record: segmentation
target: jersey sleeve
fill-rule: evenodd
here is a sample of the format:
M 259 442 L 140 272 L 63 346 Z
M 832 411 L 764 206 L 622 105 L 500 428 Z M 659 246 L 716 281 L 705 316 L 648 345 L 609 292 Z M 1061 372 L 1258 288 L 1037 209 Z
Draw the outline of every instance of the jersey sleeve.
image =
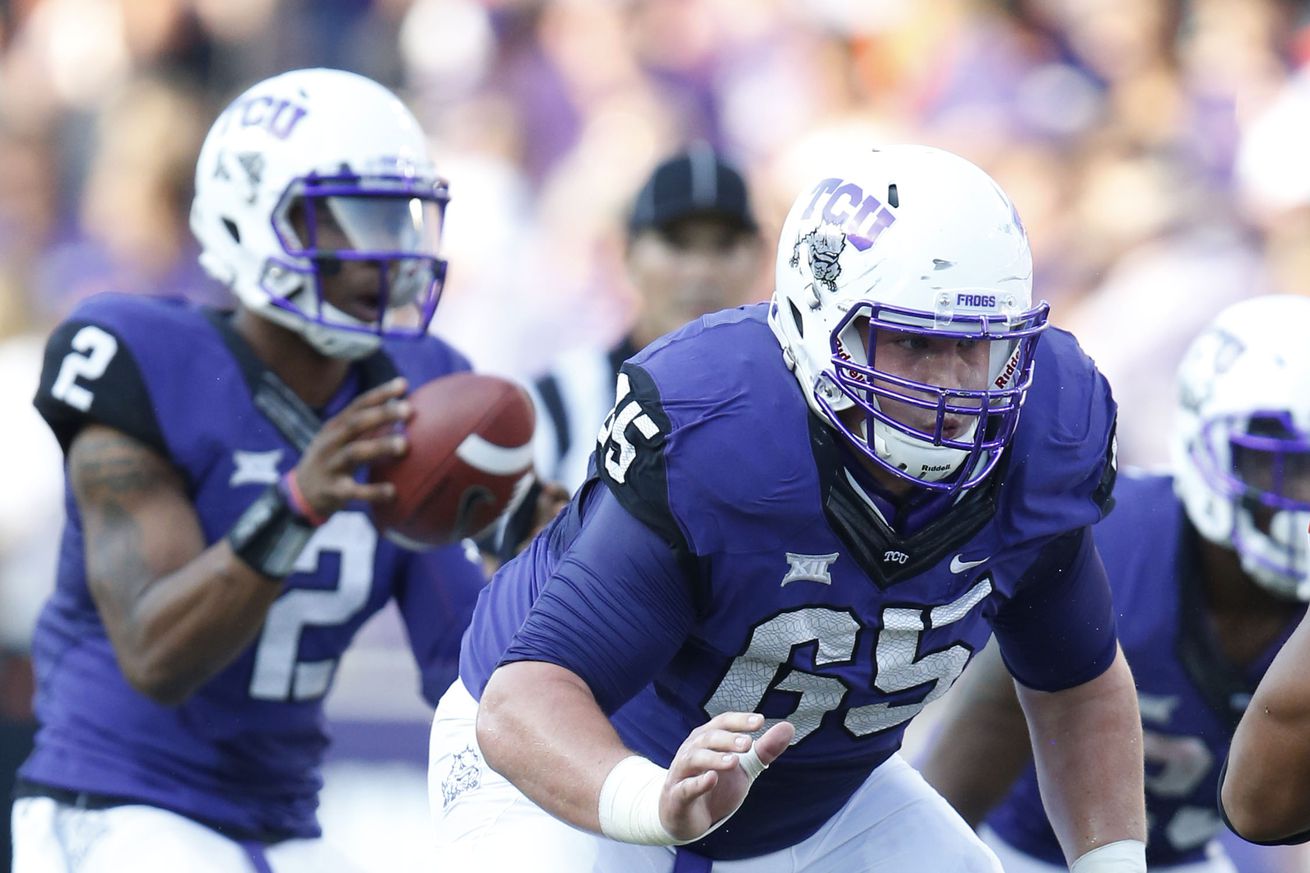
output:
M 461 639 L 470 620 L 478 597 L 486 583 L 478 550 L 461 543 L 429 551 L 407 553 L 407 566 L 396 595 L 397 602 L 420 673 L 423 697 L 434 707 L 458 672 Z
M 1019 585 L 1017 593 L 998 609 L 992 623 L 1004 661 L 1013 676 L 1028 688 L 1048 692 L 1074 687 L 1099 676 L 1113 662 L 1118 646 L 1108 578 L 1089 530 L 1084 528 L 1053 540 L 1044 548 Z
M 623 364 L 617 379 L 616 403 L 601 427 L 594 459 L 597 473 L 623 509 L 657 534 L 678 553 L 686 555 L 691 553 L 689 541 L 671 506 L 669 484 L 669 466 L 666 456 L 673 427 L 664 407 L 656 382 L 647 371 L 632 362 Z
M 66 452 L 77 434 L 86 424 L 99 423 L 123 432 L 167 456 L 167 447 L 146 382 L 136 358 L 124 337 L 111 326 L 76 316 L 58 326 L 47 341 L 40 380 L 34 404 Z
M 612 491 L 598 487 L 576 538 L 562 557 L 503 656 L 501 663 L 529 660 L 556 663 L 584 679 L 604 711 L 610 714 L 651 681 L 681 647 L 694 622 L 696 613 L 688 568 L 663 537 L 629 513 Z
M 1108 382 L 1068 333 L 1051 327 L 1040 342 L 1036 379 L 1026 402 L 1006 472 L 1006 499 L 1001 521 L 1008 529 L 1010 541 L 1039 544 L 1100 521 L 1110 511 L 1116 474 L 1117 446 L 1116 433 L 1117 408 Z

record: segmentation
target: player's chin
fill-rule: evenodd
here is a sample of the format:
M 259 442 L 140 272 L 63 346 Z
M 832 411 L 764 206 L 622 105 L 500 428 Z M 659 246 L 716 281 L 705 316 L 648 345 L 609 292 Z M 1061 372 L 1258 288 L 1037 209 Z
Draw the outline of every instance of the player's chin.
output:
M 375 324 L 381 319 L 382 313 L 381 299 L 379 295 L 370 293 L 356 296 L 347 301 L 342 308 L 351 317 L 365 324 Z

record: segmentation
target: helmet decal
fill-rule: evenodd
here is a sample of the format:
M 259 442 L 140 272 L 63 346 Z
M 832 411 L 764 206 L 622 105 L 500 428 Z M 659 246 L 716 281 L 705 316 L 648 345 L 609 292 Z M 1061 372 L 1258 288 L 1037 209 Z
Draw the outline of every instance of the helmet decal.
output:
M 820 213 L 823 223 L 832 225 L 843 230 L 853 246 L 862 252 L 871 247 L 884 230 L 896 220 L 893 212 L 872 195 L 866 195 L 860 186 L 840 178 L 827 178 L 818 183 L 811 192 L 809 203 L 801 217 L 809 221 L 822 199 L 823 203 Z
M 309 110 L 286 99 L 281 99 L 268 95 L 258 95 L 238 102 L 236 106 L 240 127 L 261 127 L 277 139 L 284 140 L 290 137 L 298 124 L 307 114 Z
M 836 226 L 825 223 L 819 227 L 812 229 L 795 241 L 791 257 L 791 265 L 799 269 L 802 247 L 808 247 L 808 269 L 815 283 L 821 285 L 830 292 L 836 292 L 836 282 L 842 269 L 838 259 L 846 244 L 846 235 Z
M 1011 202 L 991 178 L 969 162 L 942 150 L 919 146 L 893 146 L 846 157 L 841 173 L 830 173 L 804 189 L 787 215 L 780 237 L 770 324 L 812 411 L 875 466 L 930 490 L 949 492 L 978 485 L 995 466 L 1012 437 L 1031 378 L 1037 339 L 1046 326 L 1048 306 L 1032 303 L 1032 261 L 1028 241 Z M 940 362 L 968 358 L 965 369 Z

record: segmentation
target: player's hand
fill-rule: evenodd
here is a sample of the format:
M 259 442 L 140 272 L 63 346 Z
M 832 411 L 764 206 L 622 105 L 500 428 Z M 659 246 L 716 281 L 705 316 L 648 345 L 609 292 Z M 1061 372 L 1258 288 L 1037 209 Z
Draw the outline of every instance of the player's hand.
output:
M 561 484 L 553 482 L 543 482 L 536 498 L 532 530 L 517 545 L 515 553 L 521 551 L 547 526 L 552 522 L 559 513 L 570 501 L 571 495 Z
M 752 780 L 738 762 L 738 755 L 746 753 L 752 746 L 750 731 L 759 730 L 764 718 L 756 713 L 729 712 L 720 714 L 691 733 L 679 749 L 670 765 L 660 803 L 660 816 L 665 829 L 678 840 L 691 840 L 701 837 L 716 823 L 735 812 L 744 801 Z M 794 736 L 795 729 L 789 722 L 783 721 L 774 725 L 753 743 L 761 764 L 767 766 L 785 751 Z
M 306 449 L 296 467 L 296 479 L 302 496 L 319 516 L 327 517 L 354 499 L 374 503 L 393 499 L 395 488 L 388 482 L 358 482 L 354 477 L 359 466 L 402 456 L 409 447 L 403 428 L 393 426 L 406 422 L 413 414 L 413 407 L 404 396 L 408 386 L 406 380 L 398 377 L 362 394 L 324 424 Z

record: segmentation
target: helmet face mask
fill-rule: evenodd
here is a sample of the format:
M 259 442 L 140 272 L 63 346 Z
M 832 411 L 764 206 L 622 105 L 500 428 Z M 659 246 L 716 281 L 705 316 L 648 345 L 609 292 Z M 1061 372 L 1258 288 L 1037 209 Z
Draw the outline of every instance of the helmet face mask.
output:
M 202 246 L 201 264 L 230 288 L 246 308 L 302 335 L 320 354 L 357 359 L 376 349 L 382 337 L 417 337 L 426 333 L 444 284 L 446 264 L 440 255 L 441 230 L 448 197 L 447 186 L 432 170 L 425 139 L 414 118 L 395 96 L 373 81 L 343 71 L 317 69 L 288 72 L 256 84 L 231 104 L 213 124 L 200 154 L 190 223 Z
M 298 277 L 301 294 L 279 295 L 277 285 L 263 285 L 276 307 L 318 324 L 344 331 L 401 337 L 422 335 L 433 315 L 445 277 L 446 262 L 432 253 L 438 251 L 447 195 L 445 186 L 398 176 L 374 175 L 366 178 L 350 177 L 296 179 L 287 189 L 273 215 L 274 232 L 286 256 L 268 259 L 280 282 L 287 276 Z M 357 295 L 356 305 L 364 310 L 362 317 L 350 315 L 350 305 L 341 305 L 340 274 L 358 264 L 370 269 L 370 288 Z
M 1305 332 L 1310 329 L 1310 299 L 1280 295 L 1249 299 L 1226 309 L 1191 345 L 1180 369 L 1179 404 L 1174 439 L 1175 488 L 1195 529 L 1205 538 L 1236 551 L 1244 571 L 1258 583 L 1281 597 L 1310 600 L 1310 569 L 1306 533 L 1310 518 L 1310 394 L 1310 355 L 1304 347 Z
M 835 429 L 861 452 L 897 476 L 933 490 L 951 491 L 976 485 L 991 472 L 1014 433 L 1022 403 L 1031 382 L 1035 340 L 1045 324 L 1046 305 L 1015 317 L 965 314 L 940 316 L 925 325 L 922 312 L 865 300 L 853 305 L 832 335 L 833 384 L 850 406 L 844 415 L 827 404 Z M 859 420 L 859 429 L 847 425 L 853 419 Z M 942 377 L 953 370 L 956 379 Z M 872 446 L 867 434 L 875 434 Z
M 812 410 L 821 416 L 858 454 L 898 479 L 932 491 L 949 493 L 980 484 L 994 468 L 1014 434 L 1032 374 L 1036 343 L 1047 322 L 1048 306 L 1031 304 L 1031 257 L 1026 236 L 1010 201 L 984 172 L 950 153 L 925 147 L 899 146 L 870 152 L 854 161 L 841 177 L 824 179 L 798 197 L 783 227 L 770 323 Z

